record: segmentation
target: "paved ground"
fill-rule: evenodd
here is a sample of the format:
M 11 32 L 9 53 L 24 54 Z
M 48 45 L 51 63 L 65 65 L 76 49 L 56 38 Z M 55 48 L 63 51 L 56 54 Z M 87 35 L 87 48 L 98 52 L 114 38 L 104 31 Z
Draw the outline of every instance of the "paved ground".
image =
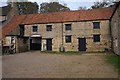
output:
M 2 69 L 4 79 L 5 78 L 62 78 L 60 77 L 65 78 L 117 78 L 118 76 L 117 70 L 112 66 L 104 61 L 105 60 L 104 57 L 106 55 L 99 55 L 93 54 L 91 55 L 87 53 L 88 54 L 78 55 L 70 55 L 58 54 L 42 53 L 38 51 L 34 52 L 29 52 L 17 54 L 11 55 L 7 55 L 3 57 L 3 69 Z

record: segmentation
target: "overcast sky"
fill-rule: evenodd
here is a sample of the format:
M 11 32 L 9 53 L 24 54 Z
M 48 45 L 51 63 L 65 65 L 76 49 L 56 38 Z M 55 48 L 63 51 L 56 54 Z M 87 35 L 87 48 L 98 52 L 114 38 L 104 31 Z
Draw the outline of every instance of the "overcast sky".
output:
M 42 2 L 58 1 L 62 4 L 65 4 L 63 3 L 67 4 L 68 7 L 72 10 L 77 10 L 79 6 L 85 7 L 85 5 L 88 9 L 91 5 L 93 5 L 94 2 L 99 1 L 101 0 L 27 0 L 33 2 L 37 2 L 39 6 Z M 8 5 L 6 4 L 7 0 L 0 0 L 0 6 L 3 6 Z M 14 1 L 15 1 L 16 0 L 14 0 Z

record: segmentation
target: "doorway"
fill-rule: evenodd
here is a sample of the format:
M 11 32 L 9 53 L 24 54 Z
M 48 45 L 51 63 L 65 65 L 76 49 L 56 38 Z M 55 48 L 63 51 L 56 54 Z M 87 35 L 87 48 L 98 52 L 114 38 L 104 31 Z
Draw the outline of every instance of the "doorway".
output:
M 78 38 L 78 42 L 79 46 L 78 45 L 79 49 L 78 47 L 79 51 L 86 51 L 86 38 Z
M 30 40 L 30 50 L 41 50 L 41 37 L 32 37 Z
M 47 43 L 46 48 L 46 50 L 51 51 L 52 51 L 52 39 L 46 39 L 46 45 Z

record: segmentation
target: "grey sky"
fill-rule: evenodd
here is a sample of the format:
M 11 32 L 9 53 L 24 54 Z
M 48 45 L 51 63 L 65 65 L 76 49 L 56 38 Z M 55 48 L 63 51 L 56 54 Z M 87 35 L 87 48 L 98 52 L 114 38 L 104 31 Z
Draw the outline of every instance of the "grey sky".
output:
M 65 4 L 63 3 L 67 4 L 68 7 L 72 10 L 77 10 L 79 6 L 85 7 L 85 5 L 88 9 L 92 4 L 93 6 L 93 2 L 97 1 L 101 1 L 99 0 L 70 0 L 64 1 L 66 0 L 55 0 L 53 1 L 58 1 L 62 4 Z M 42 2 L 47 2 L 52 1 L 54 0 L 27 0 L 33 2 L 37 2 L 39 6 Z M 1 0 L 0 2 L 0 6 L 5 6 L 7 1 L 8 0 Z M 14 1 L 15 1 L 16 0 L 14 0 Z

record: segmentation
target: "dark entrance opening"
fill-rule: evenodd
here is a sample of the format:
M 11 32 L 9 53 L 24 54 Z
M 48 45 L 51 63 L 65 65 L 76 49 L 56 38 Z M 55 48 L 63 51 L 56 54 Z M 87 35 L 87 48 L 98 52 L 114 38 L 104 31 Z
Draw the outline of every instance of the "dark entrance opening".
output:
M 24 30 L 25 32 L 24 28 L 24 25 L 20 25 L 20 36 L 24 36 Z
M 79 47 L 79 51 L 86 51 L 86 38 L 78 38 L 78 42 L 79 46 L 77 47 Z
M 47 43 L 46 48 L 48 51 L 52 51 L 52 39 L 46 39 L 46 45 Z
M 39 37 L 32 37 L 30 40 L 30 50 L 41 50 L 41 38 Z

